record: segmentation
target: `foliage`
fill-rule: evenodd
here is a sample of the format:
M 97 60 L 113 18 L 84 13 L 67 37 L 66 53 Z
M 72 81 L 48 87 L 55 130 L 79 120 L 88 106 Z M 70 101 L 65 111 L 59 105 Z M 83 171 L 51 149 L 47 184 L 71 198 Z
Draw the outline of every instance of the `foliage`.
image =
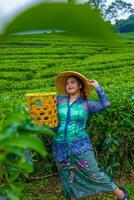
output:
M 134 14 L 132 15 L 131 15 L 125 20 L 120 20 L 116 21 L 115 26 L 119 33 L 120 32 L 134 32 Z
M 4 32 L 4 34 L 14 33 L 23 31 L 44 30 L 50 30 L 48 29 L 56 30 L 60 30 L 76 35 L 85 36 L 91 38 L 95 38 L 109 40 L 109 43 L 111 39 L 115 40 L 116 38 L 112 30 L 112 26 L 104 21 L 101 17 L 98 11 L 98 10 L 90 8 L 89 6 L 82 5 L 78 4 L 68 3 L 42 3 L 34 6 L 26 10 L 21 13 L 14 19 L 6 25 Z M 111 38 L 110 40 L 108 39 Z
M 121 94 L 124 91 L 120 91 L 120 96 L 118 93 L 118 97 L 112 100 L 112 107 L 102 113 L 97 114 L 91 117 L 89 121 L 89 125 L 90 125 L 88 129 L 91 135 L 92 141 L 96 155 L 98 158 L 99 165 L 112 177 L 119 176 L 119 171 L 123 171 L 126 173 L 132 172 L 134 169 L 134 156 L 133 158 L 134 150 L 134 133 L 133 135 L 134 127 L 134 121 L 133 117 L 134 109 L 134 104 L 133 99 L 129 95 L 125 97 L 124 102 L 125 100 L 125 105 L 121 104 L 122 100 L 123 102 L 123 96 L 122 98 Z M 130 93 L 131 94 L 132 90 Z
M 133 77 L 134 66 L 133 55 L 134 38 L 133 34 L 127 36 L 127 40 L 123 35 L 123 39 L 119 46 L 102 41 L 92 40 L 81 37 L 76 37 L 60 34 L 43 34 L 39 35 L 16 35 L 8 36 L 7 40 L 0 41 L 0 73 L 1 77 L 0 82 L 1 96 L 1 100 L 10 94 L 11 97 L 10 102 L 16 101 L 25 102 L 25 94 L 31 92 L 46 92 L 55 91 L 55 85 L 54 81 L 57 74 L 64 70 L 75 70 L 83 74 L 91 79 L 96 79 L 102 86 L 102 87 L 108 96 L 112 105 L 105 111 L 93 116 L 89 121 L 89 134 L 91 137 L 99 165 L 103 167 L 110 175 L 115 176 L 119 175 L 119 171 L 131 173 L 133 164 L 133 157 L 131 158 L 133 151 L 133 119 L 132 115 L 133 111 L 133 90 L 134 86 Z M 55 171 L 56 170 L 51 153 L 51 143 L 47 141 L 50 139 L 43 135 L 42 139 L 46 148 L 49 153 L 44 159 L 34 153 L 33 155 L 35 170 L 31 175 L 45 175 Z M 92 90 L 90 99 L 98 99 L 94 90 Z M 114 158 L 118 157 L 114 164 Z M 117 153 L 121 151 L 122 155 Z M 119 163 L 117 166 L 117 160 Z M 124 155 L 126 159 L 122 156 Z
M 119 0 L 111 1 L 112 2 L 108 5 L 109 2 L 108 1 L 100 0 L 88 0 L 85 4 L 94 7 L 92 8 L 96 8 L 100 10 L 100 12 L 104 19 L 109 20 L 115 23 L 116 21 L 117 19 L 118 21 L 119 16 L 121 16 L 125 14 L 130 14 L 134 13 L 134 8 L 133 10 L 132 5 L 131 3 L 127 3 L 127 2 L 123 0 Z
M 48 135 L 53 135 L 53 131 L 48 128 L 42 127 L 37 127 L 31 119 L 26 111 L 27 106 L 18 103 L 14 103 L 12 99 L 8 97 L 4 97 L 6 98 L 1 98 L 0 105 L 0 117 L 1 121 L 0 126 L 0 169 L 1 167 L 0 174 L 0 193 L 1 197 L 6 197 L 11 200 L 19 200 L 21 192 L 25 186 L 18 180 L 22 175 L 27 177 L 29 173 L 33 171 L 32 159 L 30 155 L 29 149 L 39 153 L 43 158 L 47 153 L 44 146 L 42 142 L 36 135 L 43 133 Z
M 85 2 L 85 5 L 88 5 L 99 10 L 102 16 L 104 16 L 104 13 L 107 7 L 106 5 L 106 1 L 104 0 L 87 0 L 89 1 Z
M 116 1 L 111 3 L 111 4 L 106 11 L 105 14 L 107 17 L 107 19 L 111 20 L 111 19 L 115 22 L 121 14 L 122 15 L 123 15 L 127 13 L 127 14 L 130 13 L 130 14 L 134 13 L 134 9 L 132 8 L 132 4 L 130 3 L 125 2 L 127 1 L 121 0 L 116 0 Z

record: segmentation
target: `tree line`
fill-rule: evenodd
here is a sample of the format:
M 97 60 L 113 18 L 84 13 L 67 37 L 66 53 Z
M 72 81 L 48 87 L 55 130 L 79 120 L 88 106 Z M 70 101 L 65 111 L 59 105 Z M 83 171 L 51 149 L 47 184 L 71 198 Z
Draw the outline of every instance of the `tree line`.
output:
M 101 14 L 101 16 L 105 19 L 103 20 L 109 21 L 114 24 L 115 29 L 119 32 L 134 32 L 134 9 L 132 4 L 127 2 L 124 0 L 116 0 L 112 1 L 109 5 L 107 0 L 89 0 L 83 4 L 88 5 L 99 10 Z M 119 17 L 125 15 L 129 15 L 128 19 L 123 19 L 119 20 Z

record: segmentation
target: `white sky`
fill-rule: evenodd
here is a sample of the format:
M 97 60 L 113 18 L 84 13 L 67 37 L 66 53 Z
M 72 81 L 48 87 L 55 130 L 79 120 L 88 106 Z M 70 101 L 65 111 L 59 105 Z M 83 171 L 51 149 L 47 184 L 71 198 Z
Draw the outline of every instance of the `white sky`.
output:
M 4 17 L 2 18 L 6 17 L 5 18 L 19 10 L 24 8 L 25 7 L 34 3 L 38 1 L 39 0 L 0 0 L 0 17 Z
M 44 0 L 0 0 L 0 27 L 2 28 L 4 24 L 7 19 L 11 18 L 11 16 L 13 16 L 22 9 L 24 9 L 26 7 L 31 5 L 32 4 L 39 3 L 37 2 L 46 1 Z M 132 4 L 134 8 L 134 0 L 126 0 L 126 2 L 128 2 L 132 3 Z M 76 0 L 79 2 L 85 2 L 88 0 Z M 59 1 L 65 2 L 68 0 L 56 0 Z M 48 0 L 48 2 L 51 1 L 57 1 L 55 0 Z M 113 0 L 108 0 L 110 4 L 110 2 Z M 128 16 L 124 16 L 125 19 Z M 123 19 L 123 16 L 122 17 Z

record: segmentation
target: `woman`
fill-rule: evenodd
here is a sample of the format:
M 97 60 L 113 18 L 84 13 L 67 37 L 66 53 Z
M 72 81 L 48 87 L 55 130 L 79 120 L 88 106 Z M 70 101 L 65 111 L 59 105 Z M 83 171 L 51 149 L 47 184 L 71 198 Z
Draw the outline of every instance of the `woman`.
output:
M 60 92 L 61 96 L 57 96 L 58 108 L 58 113 L 59 125 L 55 128 L 56 134 L 52 140 L 52 148 L 53 154 L 61 181 L 63 186 L 66 200 L 69 200 L 84 197 L 90 196 L 98 193 L 107 192 L 114 192 L 118 199 L 127 200 L 129 199 L 127 192 L 124 188 L 120 188 L 102 171 L 100 169 L 97 164 L 90 139 L 90 137 L 86 130 L 86 123 L 89 115 L 92 113 L 98 112 L 110 106 L 110 103 L 100 84 L 95 80 L 89 80 L 79 73 L 72 71 L 66 71 L 59 74 L 56 78 L 56 89 Z M 100 101 L 92 101 L 87 99 L 90 95 L 90 87 L 94 87 L 98 95 Z

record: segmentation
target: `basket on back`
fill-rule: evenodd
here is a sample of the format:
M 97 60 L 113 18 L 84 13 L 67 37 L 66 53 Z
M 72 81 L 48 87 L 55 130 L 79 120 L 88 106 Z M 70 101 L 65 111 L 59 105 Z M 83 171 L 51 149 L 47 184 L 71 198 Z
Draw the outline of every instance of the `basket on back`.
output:
M 37 125 L 46 125 L 53 128 L 54 126 L 55 128 L 58 124 L 57 108 L 57 104 L 56 93 L 54 92 L 42 92 L 38 93 L 32 93 L 26 94 L 26 98 L 29 104 L 29 110 L 32 117 L 35 121 Z

